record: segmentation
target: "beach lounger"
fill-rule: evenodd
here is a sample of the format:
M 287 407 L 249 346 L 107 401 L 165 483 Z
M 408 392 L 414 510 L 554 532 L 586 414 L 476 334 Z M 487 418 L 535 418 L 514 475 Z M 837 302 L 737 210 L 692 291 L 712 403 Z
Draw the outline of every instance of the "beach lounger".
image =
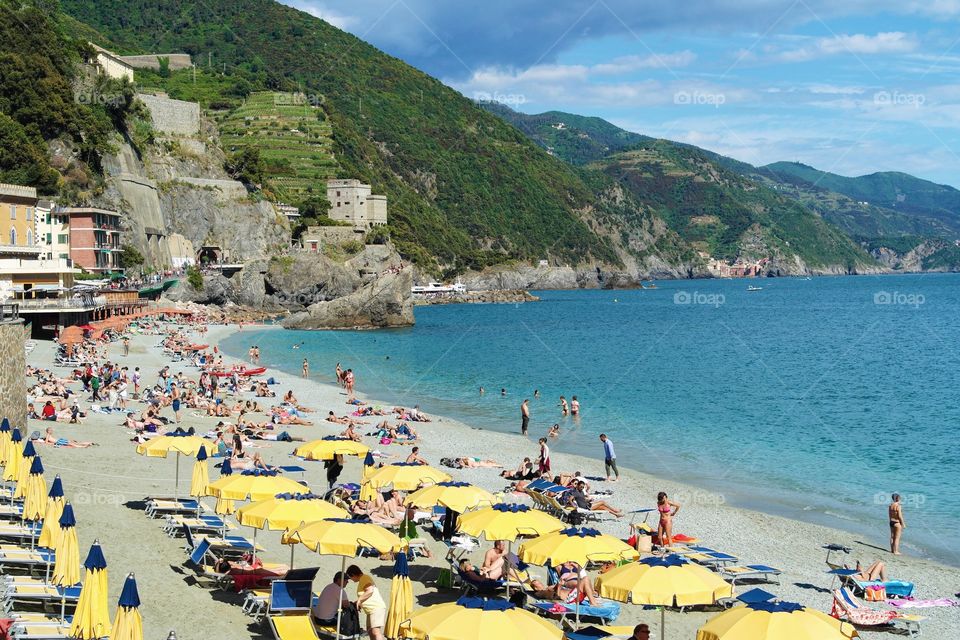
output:
M 198 515 L 206 508 L 197 500 L 183 500 L 150 499 L 146 504 L 145 513 L 149 518 L 158 518 L 174 514 L 194 514 Z
M 348 640 L 361 637 L 359 635 L 349 636 L 341 635 L 332 627 L 314 625 L 309 612 L 319 597 L 312 591 L 312 583 L 320 568 L 292 569 L 286 579 L 274 581 L 271 585 L 270 599 L 268 613 L 271 629 L 276 640 L 307 640 L 321 637 L 332 638 L 336 640 Z
M 888 596 L 899 597 L 911 597 L 915 587 L 914 583 L 900 580 L 874 581 L 865 581 L 858 578 L 859 570 L 834 564 L 828 563 L 831 568 L 828 572 L 840 580 L 841 585 L 848 587 L 857 594 L 863 595 L 867 588 L 880 586 L 884 588 Z
M 0 505 L 0 520 L 21 520 L 23 512 L 23 507 L 22 503 L 15 503 L 11 505 L 10 503 Z
M 920 634 L 920 627 L 919 622 L 923 620 L 923 616 L 908 615 L 902 614 L 898 611 L 873 609 L 860 602 L 848 588 L 843 587 L 833 592 L 833 606 L 830 615 L 836 618 L 845 620 L 856 626 L 870 627 L 891 626 L 901 623 L 908 635 L 915 636 Z
M 252 616 L 258 622 L 262 616 L 266 612 L 269 605 L 270 593 L 270 589 L 251 589 L 245 592 L 245 598 L 242 607 L 242 611 L 246 614 Z
M 717 569 L 722 578 L 730 582 L 732 586 L 736 586 L 738 581 L 751 580 L 780 584 L 780 578 L 782 571 L 778 569 L 764 565 L 756 564 L 758 565 L 745 565 L 723 566 Z
M 309 612 L 286 615 L 272 614 L 268 617 L 273 635 L 276 640 L 310 640 L 315 639 L 320 640 L 317 631 Z
M 225 535 L 226 531 L 236 528 L 235 526 L 227 522 L 220 517 L 215 515 L 187 516 L 181 514 L 167 515 L 163 527 L 164 532 L 173 537 L 175 537 L 182 534 L 185 526 L 192 534 L 201 534 L 205 532 L 213 533 L 221 536 Z
M 71 623 L 67 622 L 62 623 L 58 620 L 57 622 L 48 624 L 22 622 L 14 622 L 9 629 L 7 637 L 11 640 L 65 640 L 70 638 L 69 634 Z
M 574 603 L 564 603 L 556 601 L 535 601 L 530 604 L 530 608 L 534 613 L 560 621 L 564 625 L 574 628 L 578 615 L 578 606 Z M 608 624 L 616 620 L 620 613 L 620 604 L 612 600 L 598 599 L 598 603 L 595 607 L 583 602 L 579 606 L 579 620 L 597 621 L 603 624 Z
M 55 552 L 44 548 L 37 548 L 33 549 L 23 548 L 21 549 L 0 549 L 0 572 L 4 573 L 11 569 L 29 569 L 39 568 L 44 569 L 55 562 Z
M 203 534 L 194 535 L 185 525 L 181 529 L 187 544 L 187 551 L 191 553 L 205 540 L 208 544 L 210 553 L 217 557 L 236 557 L 254 551 L 254 546 L 251 541 L 241 536 L 211 536 Z M 259 552 L 264 550 L 261 546 L 257 545 L 255 549 Z
M 188 558 L 186 563 L 194 568 L 198 578 L 207 580 L 213 582 L 218 586 L 222 587 L 229 575 L 228 573 L 216 571 L 214 564 L 218 559 L 211 551 L 210 543 L 205 540 L 199 543 L 192 551 Z
M 42 524 L 26 524 L 5 522 L 0 524 L 0 539 L 5 540 L 27 541 L 34 540 L 39 537 L 42 529 Z
M 717 569 L 729 564 L 732 565 L 738 563 L 739 559 L 732 555 L 721 552 L 713 551 L 708 552 L 699 552 L 691 553 L 684 555 L 687 559 L 702 565 Z
M 47 584 L 16 584 L 3 594 L 3 612 L 10 612 L 15 604 L 32 605 L 49 605 L 58 604 L 63 600 L 69 608 L 74 608 L 79 598 L 81 588 L 79 585 L 65 588 Z

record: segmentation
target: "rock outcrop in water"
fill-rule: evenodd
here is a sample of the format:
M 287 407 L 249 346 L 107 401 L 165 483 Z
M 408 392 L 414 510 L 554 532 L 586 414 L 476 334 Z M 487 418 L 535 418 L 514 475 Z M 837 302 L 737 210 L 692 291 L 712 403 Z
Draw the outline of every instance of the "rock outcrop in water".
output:
M 283 322 L 283 327 L 295 329 L 343 329 L 397 327 L 413 326 L 414 322 L 411 288 L 413 282 L 411 269 L 407 268 L 397 273 L 388 273 L 364 285 L 351 294 L 329 301 L 316 303 L 308 307 L 306 311 L 293 314 Z

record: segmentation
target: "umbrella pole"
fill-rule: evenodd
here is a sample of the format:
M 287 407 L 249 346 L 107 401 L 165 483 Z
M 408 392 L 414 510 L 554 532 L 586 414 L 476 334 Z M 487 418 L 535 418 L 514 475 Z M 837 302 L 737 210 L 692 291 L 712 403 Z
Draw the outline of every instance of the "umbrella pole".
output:
M 340 630 L 342 615 L 342 603 L 343 595 L 341 594 L 338 602 L 337 617 L 337 622 L 335 630 L 335 637 L 340 638 Z M 346 556 L 342 556 L 341 571 L 341 581 L 343 581 L 345 577 L 345 566 Z M 341 586 L 341 590 L 343 590 L 343 586 Z
M 65 623 L 65 592 L 62 592 L 61 599 L 61 623 Z M 61 590 L 66 588 L 61 586 Z
M 175 480 L 174 503 L 178 503 L 178 496 L 179 474 L 179 466 L 180 454 L 181 453 L 177 452 L 176 465 Z
M 508 541 L 508 554 L 504 558 L 504 570 L 506 589 L 506 594 L 508 601 L 510 597 L 510 553 L 512 553 L 512 541 Z
M 661 640 L 665 640 L 665 611 L 666 607 L 664 605 L 661 609 Z
M 253 546 L 252 557 L 253 559 L 251 564 L 255 566 L 256 560 L 256 552 L 257 554 L 256 540 L 258 528 L 254 526 L 253 531 L 253 540 L 252 542 Z

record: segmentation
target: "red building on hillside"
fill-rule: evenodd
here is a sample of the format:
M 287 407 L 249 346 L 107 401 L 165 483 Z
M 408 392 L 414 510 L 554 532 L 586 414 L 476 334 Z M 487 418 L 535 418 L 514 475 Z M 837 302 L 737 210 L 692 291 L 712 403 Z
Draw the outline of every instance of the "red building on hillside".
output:
M 88 207 L 65 208 L 62 212 L 69 214 L 70 240 L 70 255 L 75 266 L 91 272 L 106 273 L 120 269 L 119 256 L 121 250 L 120 237 L 120 214 L 110 210 Z

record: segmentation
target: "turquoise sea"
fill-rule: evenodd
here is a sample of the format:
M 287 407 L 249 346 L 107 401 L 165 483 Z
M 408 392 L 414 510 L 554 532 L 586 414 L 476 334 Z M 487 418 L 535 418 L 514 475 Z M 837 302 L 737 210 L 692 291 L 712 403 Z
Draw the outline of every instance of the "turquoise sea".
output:
M 299 374 L 301 358 L 308 357 L 316 379 L 333 382 L 336 362 L 356 371 L 358 390 L 388 402 L 420 404 L 425 412 L 453 417 L 482 428 L 519 432 L 519 402 L 531 397 L 531 435 L 539 436 L 557 421 L 562 425 L 559 449 L 601 458 L 598 434 L 605 431 L 615 441 L 620 464 L 718 491 L 726 502 L 852 530 L 882 544 L 886 536 L 886 505 L 893 490 L 904 496 L 905 549 L 960 566 L 960 385 L 960 274 L 798 279 L 665 281 L 655 290 L 538 292 L 541 302 L 516 305 L 460 305 L 417 307 L 415 328 L 369 332 L 242 331 L 225 342 L 225 351 L 242 358 L 251 344 L 260 344 L 263 364 Z M 580 421 L 560 418 L 558 396 L 578 396 L 583 408 Z M 707 492 L 686 496 L 690 500 L 710 500 Z M 502 463 L 513 464 L 517 456 L 504 453 Z M 762 286 L 762 291 L 748 292 L 747 285 Z

